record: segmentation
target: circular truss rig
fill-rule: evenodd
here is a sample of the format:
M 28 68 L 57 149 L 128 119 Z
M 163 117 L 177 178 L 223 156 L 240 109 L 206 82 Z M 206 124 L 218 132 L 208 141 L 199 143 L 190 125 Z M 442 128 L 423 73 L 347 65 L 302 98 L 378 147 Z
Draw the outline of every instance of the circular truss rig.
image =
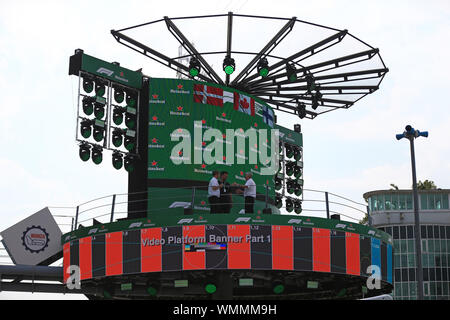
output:
M 321 114 L 338 109 L 347 109 L 367 95 L 376 91 L 388 70 L 379 53 L 379 49 L 373 47 L 352 35 L 346 30 L 340 30 L 300 20 L 295 17 L 285 18 L 235 14 L 230 12 L 226 14 L 170 18 L 166 16 L 161 19 L 117 30 L 112 30 L 111 33 L 118 42 L 190 78 L 194 78 L 189 67 L 182 63 L 180 59 L 188 59 L 197 66 L 196 79 L 237 89 L 259 98 L 270 105 L 276 110 L 312 119 Z M 226 23 L 221 24 L 226 28 L 226 43 L 222 43 L 224 50 L 199 51 L 180 29 L 177 25 L 183 22 L 197 22 L 197 26 L 206 19 L 225 19 Z M 249 20 L 244 28 L 237 29 L 239 33 L 253 25 L 255 20 L 264 21 L 265 26 L 272 22 L 281 23 L 282 27 L 276 31 L 275 35 L 257 52 L 232 49 L 238 46 L 233 43 L 233 26 L 236 18 Z M 156 50 L 124 33 L 133 30 L 152 27 L 165 23 L 168 31 L 184 49 L 188 54 L 170 57 L 161 52 L 166 50 Z M 314 29 L 326 31 L 327 35 L 313 40 L 306 47 L 297 45 L 304 37 L 314 34 Z M 208 61 L 213 56 L 224 58 L 222 76 L 216 71 Z M 231 57 L 233 67 L 239 68 L 241 59 L 245 65 L 233 78 L 225 70 L 225 65 L 229 63 Z M 355 42 L 345 54 L 336 50 L 347 38 Z M 309 28 L 299 37 L 293 38 L 293 34 L 297 26 L 305 26 Z M 196 27 L 195 35 L 202 35 L 212 24 L 204 23 L 201 28 Z M 287 42 L 292 50 L 287 50 L 279 45 Z M 261 37 L 248 35 L 249 42 Z M 265 67 L 267 72 L 261 73 L 261 66 Z

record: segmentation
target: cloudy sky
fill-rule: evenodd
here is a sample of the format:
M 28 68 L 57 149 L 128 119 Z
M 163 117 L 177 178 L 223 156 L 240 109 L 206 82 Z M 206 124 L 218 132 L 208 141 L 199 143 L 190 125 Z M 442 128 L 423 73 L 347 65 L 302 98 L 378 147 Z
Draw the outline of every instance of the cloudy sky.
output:
M 450 4 L 447 0 L 417 1 L 277 1 L 235 0 L 213 1 L 112 1 L 0 1 L 0 142 L 0 215 L 0 231 L 46 206 L 70 206 L 100 196 L 127 191 L 127 172 L 113 170 L 108 157 L 101 166 L 80 162 L 75 141 L 75 125 L 77 80 L 68 76 L 68 60 L 76 48 L 82 48 L 87 53 L 108 61 L 120 61 L 122 65 L 134 70 L 142 67 L 145 74 L 156 77 L 175 77 L 174 72 L 166 70 L 138 54 L 118 44 L 110 34 L 110 30 L 158 19 L 166 15 L 171 17 L 232 12 L 237 13 L 297 18 L 340 29 L 344 29 L 380 50 L 382 57 L 390 70 L 378 91 L 349 109 L 329 113 L 312 120 L 300 121 L 304 135 L 305 188 L 330 191 L 361 202 L 363 192 L 376 189 L 389 189 L 390 182 L 407 189 L 411 186 L 409 149 L 407 141 L 395 141 L 395 134 L 402 132 L 406 123 L 430 132 L 429 138 L 416 140 L 418 179 L 432 179 L 440 188 L 450 188 L 450 148 L 449 137 L 450 111 L 444 93 L 450 91 L 446 60 L 450 47 Z M 0 293 L 0 299 L 17 298 L 56 298 L 64 296 Z M 279 114 L 279 124 L 291 127 L 299 120 Z M 165 41 L 161 35 L 150 39 L 156 44 Z M 197 37 L 206 29 L 199 25 Z M 249 47 L 256 40 L 249 35 Z

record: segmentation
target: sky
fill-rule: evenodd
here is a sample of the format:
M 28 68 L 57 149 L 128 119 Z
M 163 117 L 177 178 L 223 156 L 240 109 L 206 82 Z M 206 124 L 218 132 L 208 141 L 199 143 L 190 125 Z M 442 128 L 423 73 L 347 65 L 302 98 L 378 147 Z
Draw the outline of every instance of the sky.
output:
M 422 131 L 429 131 L 429 137 L 415 140 L 418 180 L 430 179 L 440 188 L 450 188 L 450 146 L 448 142 L 450 118 L 448 102 L 441 93 L 450 92 L 450 83 L 445 62 L 450 48 L 450 2 L 445 0 L 417 1 L 349 1 L 280 1 L 275 5 L 273 1 L 240 0 L 210 1 L 150 1 L 0 1 L 0 147 L 0 231 L 46 206 L 74 206 L 89 199 L 127 191 L 127 173 L 113 169 L 107 157 L 100 166 L 79 161 L 75 133 L 77 79 L 68 75 L 69 56 L 78 48 L 107 61 L 120 61 L 122 65 L 135 70 L 142 67 L 144 74 L 157 77 L 175 77 L 174 73 L 117 43 L 111 35 L 110 30 L 159 19 L 166 15 L 170 17 L 227 13 L 231 11 L 236 13 L 296 18 L 348 31 L 378 49 L 390 71 L 378 90 L 347 110 L 336 111 L 308 120 L 278 114 L 278 124 L 292 128 L 295 123 L 301 123 L 304 136 L 304 172 L 305 188 L 329 191 L 363 203 L 362 194 L 370 190 L 389 189 L 392 182 L 404 190 L 412 186 L 409 147 L 407 140 L 397 141 L 394 134 L 402 133 L 407 123 Z M 63 299 L 69 296 L 56 295 L 3 293 L 0 299 Z M 164 37 L 150 39 L 156 44 L 163 42 Z M 252 38 L 248 37 L 248 45 L 252 47 Z M 200 25 L 197 33 L 206 31 Z

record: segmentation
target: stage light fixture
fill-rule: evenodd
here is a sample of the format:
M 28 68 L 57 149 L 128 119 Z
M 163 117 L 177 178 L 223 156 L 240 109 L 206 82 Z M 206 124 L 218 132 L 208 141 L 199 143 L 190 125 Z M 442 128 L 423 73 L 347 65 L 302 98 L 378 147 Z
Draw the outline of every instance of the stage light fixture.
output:
M 286 69 L 287 79 L 291 82 L 295 82 L 297 79 L 297 70 L 294 64 L 292 63 L 287 63 L 286 65 Z
M 135 167 L 134 168 L 135 157 L 133 155 L 129 154 L 126 154 L 124 158 L 124 167 L 127 172 L 133 172 Z
M 212 283 L 207 283 L 205 287 L 205 291 L 210 294 L 211 294 L 215 293 L 217 289 L 216 285 Z
M 298 178 L 302 176 L 302 171 L 300 167 L 299 166 L 295 166 L 294 169 L 294 174 L 295 178 Z
M 297 199 L 297 200 L 294 201 L 294 210 L 296 214 L 300 214 L 302 212 L 302 208 L 301 201 Z
M 282 187 L 282 179 L 281 179 L 277 177 L 275 179 L 275 188 L 276 190 L 280 190 Z
M 289 176 L 293 175 L 294 171 L 295 162 L 291 161 L 287 161 L 286 164 L 286 174 Z
M 295 183 L 293 179 L 288 179 L 286 184 L 287 188 L 287 192 L 290 194 L 293 194 L 294 192 Z
M 307 88 L 307 92 L 310 93 L 314 90 L 315 90 L 316 86 L 315 84 L 315 80 L 312 74 L 307 74 L 305 77 Z
M 103 121 L 99 120 L 94 120 L 93 126 L 94 128 L 93 133 L 93 137 L 95 141 L 99 142 L 104 138 L 105 128 L 105 124 Z
M 115 106 L 113 112 L 113 121 L 115 125 L 121 125 L 123 122 L 123 115 L 126 109 L 127 108 Z
M 302 119 L 306 117 L 306 107 L 305 103 L 302 102 L 297 105 L 297 113 L 300 119 Z
M 112 163 L 114 168 L 118 170 L 120 170 L 122 168 L 123 164 L 123 156 L 120 152 L 116 151 L 115 151 L 112 156 Z
M 123 131 L 125 130 L 119 129 L 118 128 L 114 130 L 112 134 L 112 142 L 115 147 L 118 148 L 122 145 L 123 141 Z
M 285 144 L 286 157 L 291 158 L 293 157 L 294 153 L 293 146 L 289 144 Z
M 87 143 L 81 143 L 79 147 L 79 156 L 82 161 L 88 161 L 90 157 L 90 152 L 91 146 Z
M 123 102 L 125 98 L 125 94 L 124 89 L 118 86 L 113 86 L 114 92 L 114 101 L 119 104 Z
M 82 79 L 83 82 L 82 87 L 83 85 L 83 90 L 88 94 L 92 92 L 94 88 L 94 84 L 93 80 L 91 76 L 85 75 Z
M 276 207 L 280 209 L 282 206 L 282 195 L 278 193 L 276 193 L 275 199 L 275 203 Z
M 288 197 L 287 196 L 285 201 L 286 205 L 286 209 L 288 213 L 289 211 L 289 213 L 293 211 L 294 206 L 292 198 Z
M 267 77 L 269 73 L 269 67 L 268 63 L 267 58 L 264 57 L 260 59 L 257 65 L 257 70 L 259 75 L 264 78 L 265 77 Z
M 294 183 L 294 193 L 296 196 L 300 196 L 302 193 L 302 189 L 300 184 L 296 183 Z
M 189 72 L 190 76 L 194 78 L 195 77 L 200 73 L 201 67 L 200 63 L 196 57 L 191 57 L 189 65 Z
M 92 130 L 92 126 L 91 128 L 92 122 L 92 121 L 87 119 L 83 119 L 80 123 L 80 131 L 83 138 L 87 139 L 91 136 Z
M 94 111 L 94 105 L 95 97 L 91 97 L 85 96 L 84 98 L 83 96 L 82 105 L 83 111 L 86 115 L 91 116 Z
M 301 159 L 302 155 L 302 151 L 299 147 L 295 147 L 294 150 L 294 159 L 298 161 L 299 160 Z
M 101 120 L 104 118 L 105 114 L 105 105 L 103 103 L 97 102 L 94 105 L 94 115 L 96 119 Z
M 312 95 L 312 109 L 316 110 L 319 105 L 319 101 L 321 100 L 322 96 L 322 95 L 318 90 L 316 93 Z
M 132 130 L 126 130 L 125 134 L 124 145 L 127 150 L 131 152 L 132 151 L 135 149 L 136 143 L 136 132 Z
M 223 62 L 223 70 L 224 70 L 226 74 L 231 75 L 235 70 L 235 60 L 229 56 L 226 56 Z
M 137 93 L 133 91 L 130 91 L 126 93 L 126 101 L 127 107 L 132 108 L 136 108 L 137 102 Z
M 125 120 L 125 124 L 128 129 L 135 130 L 136 126 L 137 119 L 136 112 L 137 114 L 136 109 L 135 109 L 131 107 L 127 107 L 126 109 Z
M 273 283 L 273 292 L 276 294 L 280 294 L 284 292 L 285 288 L 285 287 L 282 281 L 280 280 L 274 280 Z
M 102 152 L 103 151 L 101 147 L 99 146 L 94 145 L 92 151 L 92 161 L 97 165 L 101 163 L 103 159 Z
M 95 82 L 95 93 L 97 97 L 102 97 L 105 95 L 106 89 L 106 81 L 105 81 L 101 79 L 96 79 Z

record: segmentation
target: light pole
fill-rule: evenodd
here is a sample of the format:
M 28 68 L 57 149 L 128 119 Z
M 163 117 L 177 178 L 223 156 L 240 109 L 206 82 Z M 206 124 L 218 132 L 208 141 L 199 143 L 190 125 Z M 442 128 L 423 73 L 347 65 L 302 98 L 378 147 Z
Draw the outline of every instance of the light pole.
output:
M 420 136 L 428 137 L 428 131 L 422 132 L 416 130 L 409 125 L 406 125 L 404 133 L 395 135 L 397 140 L 401 140 L 402 138 L 406 138 L 410 140 L 411 159 L 412 173 L 413 187 L 414 209 L 414 214 L 415 226 L 414 230 L 416 251 L 417 280 L 418 288 L 418 299 L 423 301 L 423 274 L 422 263 L 421 248 L 420 227 L 419 210 L 418 197 L 417 184 L 416 173 L 415 158 L 414 143 L 414 139 Z

